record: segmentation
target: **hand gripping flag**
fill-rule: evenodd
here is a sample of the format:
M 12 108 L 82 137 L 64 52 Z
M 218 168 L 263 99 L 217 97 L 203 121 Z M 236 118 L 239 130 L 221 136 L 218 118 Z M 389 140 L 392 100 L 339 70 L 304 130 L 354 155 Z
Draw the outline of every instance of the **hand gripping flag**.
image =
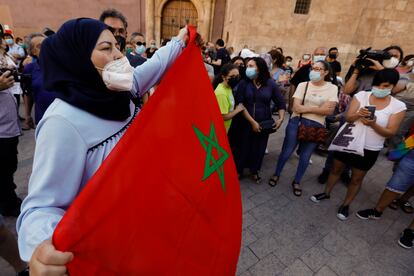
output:
M 222 118 L 198 48 L 195 43 L 195 29 L 191 27 L 189 44 L 165 76 L 154 95 L 98 170 L 70 207 L 54 232 L 53 243 L 58 250 L 74 252 L 74 260 L 67 265 L 70 276 L 83 275 L 234 275 L 240 250 L 242 224 L 241 198 L 238 180 Z

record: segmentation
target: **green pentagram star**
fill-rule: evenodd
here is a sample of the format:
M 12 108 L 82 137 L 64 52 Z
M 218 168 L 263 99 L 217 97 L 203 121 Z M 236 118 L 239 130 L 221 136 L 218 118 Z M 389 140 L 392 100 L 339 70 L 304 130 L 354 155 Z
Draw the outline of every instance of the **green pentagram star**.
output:
M 198 128 L 193 125 L 193 128 L 199 140 L 207 154 L 205 164 L 204 175 L 202 180 L 204 181 L 211 176 L 214 172 L 218 173 L 223 191 L 226 191 L 224 176 L 224 168 L 223 163 L 228 159 L 229 155 L 218 143 L 218 141 L 213 122 L 211 124 L 209 136 L 204 135 Z M 215 148 L 218 154 L 218 160 L 215 159 L 213 155 L 213 148 Z

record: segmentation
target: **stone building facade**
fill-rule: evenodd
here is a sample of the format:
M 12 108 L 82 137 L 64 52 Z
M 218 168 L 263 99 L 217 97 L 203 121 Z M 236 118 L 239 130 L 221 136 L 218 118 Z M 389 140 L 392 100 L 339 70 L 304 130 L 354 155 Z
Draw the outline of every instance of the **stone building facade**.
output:
M 66 19 L 83 16 L 96 18 L 104 8 L 112 7 L 120 10 L 127 16 L 129 23 L 129 33 L 136 31 L 145 33 L 148 40 L 155 39 L 160 42 L 163 37 L 168 37 L 177 32 L 179 27 L 188 23 L 197 25 L 199 32 L 208 40 L 214 41 L 221 36 L 230 45 L 239 51 L 245 44 L 258 52 L 265 52 L 273 46 L 283 47 L 286 54 L 299 58 L 304 52 L 311 52 L 316 46 L 338 47 L 340 52 L 340 60 L 347 64 L 355 57 L 359 49 L 369 47 L 380 49 L 392 44 L 400 44 L 407 54 L 414 52 L 413 22 L 414 0 L 350 0 L 346 1 L 326 0 L 183 0 L 119 0 L 115 1 L 103 0 L 96 1 L 84 0 L 59 1 L 49 0 L 0 0 L 0 21 L 13 27 L 18 35 L 40 30 L 45 26 L 57 29 Z M 305 12 L 296 9 L 305 6 Z

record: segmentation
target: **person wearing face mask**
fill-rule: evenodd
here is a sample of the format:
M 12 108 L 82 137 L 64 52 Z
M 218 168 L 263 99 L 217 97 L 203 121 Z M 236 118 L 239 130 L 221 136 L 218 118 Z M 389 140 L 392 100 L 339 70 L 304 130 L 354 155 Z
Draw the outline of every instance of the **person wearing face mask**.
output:
M 360 91 L 369 91 L 372 87 L 372 83 L 374 76 L 376 72 L 383 69 L 388 66 L 388 68 L 395 68 L 403 57 L 403 53 L 402 49 L 398 46 L 391 46 L 384 49 L 386 51 L 393 57 L 389 60 L 385 61 L 382 64 L 375 60 L 369 59 L 373 65 L 368 69 L 361 72 L 355 67 L 357 60 L 357 58 L 351 66 L 346 75 L 345 80 L 346 81 L 344 86 L 343 93 L 351 96 L 351 97 Z M 333 165 L 333 156 L 330 152 L 327 158 L 323 169 L 321 173 L 318 177 L 318 182 L 321 184 L 325 184 L 327 181 L 331 170 Z M 345 169 L 341 178 L 346 185 L 351 181 L 348 170 L 349 172 L 350 168 L 348 167 Z M 405 82 L 403 80 L 398 82 L 399 83 L 393 87 L 393 92 L 398 91 L 402 91 L 405 86 Z
M 136 46 L 135 47 L 134 55 L 137 56 L 139 56 L 145 58 L 146 44 L 144 35 L 140 33 L 133 33 L 133 34 L 131 37 L 131 43 Z
M 146 49 L 145 54 L 148 59 L 152 57 L 156 50 L 158 50 L 156 46 L 156 42 L 155 40 L 151 40 L 150 43 L 150 47 Z
M 309 73 L 309 77 L 310 81 L 299 84 L 293 97 L 293 113 L 286 129 L 285 137 L 274 175 L 269 181 L 269 185 L 273 187 L 276 186 L 285 165 L 298 145 L 300 150 L 299 158 L 299 162 L 295 177 L 292 183 L 293 192 L 295 196 L 302 196 L 302 191 L 299 185 L 304 175 L 309 164 L 309 161 L 313 152 L 318 147 L 316 143 L 305 141 L 298 141 L 297 136 L 300 123 L 308 127 L 325 127 L 325 117 L 332 114 L 338 100 L 337 91 L 337 87 L 330 82 L 332 73 L 328 63 L 323 60 L 314 62 L 312 69 Z
M 322 200 L 329 199 L 332 191 L 346 165 L 350 166 L 352 171 L 351 181 L 347 188 L 347 193 L 344 200 L 338 210 L 337 215 L 338 219 L 345 220 L 349 217 L 349 207 L 352 202 L 360 190 L 364 178 L 367 173 L 375 164 L 380 152 L 384 146 L 385 139 L 393 136 L 397 131 L 400 124 L 404 117 L 406 108 L 404 103 L 391 96 L 391 90 L 397 83 L 399 79 L 399 73 L 394 69 L 383 69 L 375 73 L 371 91 L 361 91 L 354 96 L 346 115 L 347 122 L 351 123 L 359 120 L 365 125 L 366 131 L 366 136 L 364 142 L 364 157 L 353 153 L 334 151 L 334 162 L 324 193 L 316 194 L 311 197 L 312 202 L 318 203 Z M 374 116 L 371 120 L 372 113 L 365 106 L 375 106 Z
M 246 74 L 247 80 L 241 80 L 237 88 L 236 95 L 236 104 L 242 103 L 246 109 L 243 112 L 244 119 L 239 127 L 240 131 L 239 141 L 234 151 L 234 155 L 237 169 L 240 177 L 243 173 L 244 168 L 249 168 L 254 181 L 259 184 L 261 179 L 259 175 L 269 136 L 269 133 L 261 133 L 261 128 L 259 123 L 272 118 L 271 105 L 271 100 L 275 103 L 279 114 L 279 118 L 275 123 L 275 129 L 279 129 L 282 124 L 285 116 L 285 110 L 286 106 L 279 88 L 271 78 L 266 63 L 262 58 L 254 57 L 249 60 L 247 64 Z
M 41 275 L 63 275 L 67 272 L 65 266 L 73 257 L 73 253 L 56 251 L 50 240 L 56 226 L 66 211 L 124 134 L 129 125 L 136 117 L 139 111 L 131 101 L 131 97 L 139 97 L 157 83 L 181 53 L 188 39 L 187 28 L 181 29 L 177 37 L 173 37 L 167 45 L 159 49 L 150 60 L 134 69 L 116 46 L 118 42 L 106 25 L 96 19 L 80 18 L 65 22 L 56 34 L 44 40 L 41 47 L 40 64 L 43 74 L 44 85 L 47 90 L 55 91 L 57 97 L 47 110 L 36 128 L 36 148 L 32 174 L 29 183 L 29 193 L 22 205 L 22 213 L 17 222 L 17 228 L 19 235 L 19 249 L 22 259 L 30 262 L 30 275 Z
M 127 55 L 131 54 L 134 50 L 134 48 L 132 44 L 130 44 L 132 43 L 128 41 L 126 44 L 125 51 L 125 55 Z
M 337 62 L 338 54 L 338 48 L 336 47 L 331 47 L 328 52 L 328 56 L 326 57 L 326 61 L 328 61 L 332 69 L 332 70 L 336 76 L 340 76 L 341 70 L 341 64 L 338 60 Z
M 109 9 L 104 11 L 103 11 L 99 19 L 102 22 L 111 27 L 111 28 L 118 43 L 118 48 L 122 53 L 126 47 L 126 39 L 128 34 L 127 30 L 128 24 L 126 17 L 122 13 L 115 9 Z M 146 59 L 140 55 L 134 54 L 136 51 L 126 52 L 126 56 L 130 63 L 134 68 L 144 63 Z M 143 36 L 138 33 L 133 33 L 131 36 L 130 42 L 135 51 L 136 43 L 135 38 L 139 35 Z
M 372 64 L 367 71 L 361 72 L 355 66 L 358 59 L 356 59 L 349 69 L 345 79 L 344 93 L 352 96 L 360 91 L 367 91 L 371 90 L 372 86 L 372 81 L 376 72 L 381 70 L 385 68 L 396 68 L 403 58 L 403 50 L 398 46 L 393 45 L 383 49 L 390 54 L 391 58 L 392 59 L 384 60 L 382 64 L 379 61 L 371 59 L 366 59 L 372 62 Z M 400 86 L 398 83 L 394 88 L 394 92 L 396 90 L 400 90 Z
M 293 66 L 293 58 L 290 56 L 286 56 L 285 59 L 284 68 L 285 72 L 289 75 L 289 79 L 290 79 L 294 72 L 294 70 L 292 66 Z
M 15 40 L 15 43 L 21 47 L 23 48 L 24 52 L 24 56 L 27 57 L 27 46 L 21 37 L 17 37 Z
M 9 30 L 7 30 L 4 35 L 4 39 L 9 49 L 8 52 L 9 55 L 13 57 L 15 62 L 18 64 L 25 58 L 25 53 L 23 48 L 19 45 L 14 42 L 14 40 L 12 32 Z
M 241 56 L 236 56 L 229 62 L 232 64 L 236 65 L 238 68 L 240 76 L 240 79 L 245 79 L 246 77 L 246 71 L 245 62 L 244 58 L 240 57 Z
M 30 55 L 35 58 L 35 61 L 29 64 L 24 67 L 23 74 L 31 75 L 31 83 L 24 90 L 25 99 L 26 119 L 24 123 L 29 127 L 34 128 L 33 120 L 31 116 L 32 105 L 34 101 L 35 107 L 35 118 L 34 122 L 37 124 L 39 123 L 50 104 L 55 100 L 56 96 L 55 92 L 46 90 L 43 83 L 43 72 L 40 66 L 39 61 L 42 43 L 46 37 L 46 36 L 40 33 L 33 33 L 27 36 L 28 50 Z
M 104 10 L 100 16 L 99 20 L 112 28 L 112 31 L 118 43 L 118 49 L 122 52 L 124 52 L 126 44 L 126 38 L 128 34 L 127 31 L 128 24 L 126 18 L 122 13 L 115 9 L 106 9 L 108 10 Z
M 287 79 L 286 80 L 285 70 L 283 69 L 283 65 L 285 61 L 285 57 L 277 50 L 272 50 L 268 53 L 271 55 L 272 63 L 272 68 L 270 72 L 270 73 L 273 79 L 278 85 L 282 86 L 286 83 Z
M 15 191 L 16 187 L 14 180 L 14 174 L 17 168 L 18 162 L 18 155 L 17 148 L 21 132 L 20 123 L 18 115 L 18 106 L 14 94 L 15 89 L 19 87 L 12 76 L 10 71 L 0 73 L 0 214 L 7 216 L 18 216 L 20 212 L 21 199 L 17 195 Z M 5 69 L 15 69 L 15 65 L 11 58 L 6 52 L 6 45 L 4 39 L 0 38 L 0 68 Z
M 241 112 L 232 118 L 232 122 L 228 131 L 228 137 L 229 143 L 232 149 L 233 156 L 236 154 L 235 149 L 240 149 L 240 138 L 243 134 L 243 128 L 245 119 Z M 232 59 L 230 63 L 238 67 L 239 75 L 239 80 L 247 80 L 246 73 L 245 61 L 241 56 L 237 56 Z M 235 88 L 232 89 L 233 93 L 234 99 L 238 98 L 237 94 L 238 90 L 239 81 Z
M 405 74 L 414 73 L 413 71 L 414 67 L 414 55 L 410 54 L 410 55 L 405 56 L 400 65 L 396 68 L 399 73 L 401 74 Z
M 411 72 L 414 66 L 414 55 L 407 55 L 403 60 L 400 66 L 396 68 L 400 73 L 400 80 L 397 86 L 400 85 L 401 89 L 393 89 L 393 96 L 405 103 L 407 108 L 406 114 L 404 118 L 396 135 L 389 139 L 388 140 L 388 146 L 387 150 L 388 152 L 396 148 L 404 139 L 405 135 L 409 132 L 412 125 L 414 121 L 414 74 Z
M 233 94 L 233 90 L 237 85 L 239 83 L 240 79 L 239 71 L 237 66 L 232 64 L 227 64 L 222 67 L 219 75 L 216 76 L 213 86 L 215 89 L 215 93 L 221 113 L 223 117 L 226 130 L 228 132 L 232 122 L 232 118 L 244 110 L 244 106 L 240 103 L 235 108 L 235 102 Z
M 305 54 L 303 55 L 301 60 L 299 60 L 298 64 L 297 69 L 299 69 L 303 66 L 308 65 L 313 61 L 311 59 L 312 55 L 310 54 Z
M 145 49 L 146 49 L 144 45 L 145 41 L 143 44 L 144 39 L 143 35 L 140 33 L 135 32 L 131 34 L 130 43 L 131 44 L 133 49 L 129 54 L 127 52 L 126 56 L 130 63 L 132 67 L 136 67 L 144 63 L 147 59 L 143 56 L 145 53 Z
M 309 77 L 309 72 L 311 71 L 312 65 L 313 64 L 318 61 L 323 61 L 326 59 L 327 49 L 324 47 L 319 47 L 314 50 L 313 55 L 314 56 L 309 56 L 308 62 L 305 64 L 301 64 L 301 65 L 296 72 L 290 81 L 291 85 L 290 90 L 290 105 L 289 107 L 291 108 L 293 103 L 292 100 L 292 96 L 295 91 L 297 86 L 302 82 L 306 82 L 310 80 Z

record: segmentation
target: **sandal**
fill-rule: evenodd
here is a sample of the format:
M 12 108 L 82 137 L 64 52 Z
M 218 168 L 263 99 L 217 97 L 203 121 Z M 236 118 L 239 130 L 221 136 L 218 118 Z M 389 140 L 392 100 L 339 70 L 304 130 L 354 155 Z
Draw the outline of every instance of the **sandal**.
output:
M 292 186 L 294 195 L 298 197 L 300 197 L 302 194 L 302 189 L 298 188 L 300 184 L 298 183 L 292 182 Z
M 268 181 L 269 186 L 274 187 L 276 186 L 279 179 L 280 178 L 276 176 L 272 176 L 274 177 L 270 178 L 269 183 Z
M 410 202 L 406 201 L 400 201 L 400 206 L 403 211 L 408 214 L 409 214 L 413 213 L 414 209 L 411 204 Z
M 253 180 L 257 183 L 255 184 L 260 184 L 261 178 L 257 172 L 256 174 L 252 174 Z
M 399 199 L 396 199 L 391 202 L 393 203 L 390 203 L 388 207 L 393 210 L 397 210 L 400 205 Z

